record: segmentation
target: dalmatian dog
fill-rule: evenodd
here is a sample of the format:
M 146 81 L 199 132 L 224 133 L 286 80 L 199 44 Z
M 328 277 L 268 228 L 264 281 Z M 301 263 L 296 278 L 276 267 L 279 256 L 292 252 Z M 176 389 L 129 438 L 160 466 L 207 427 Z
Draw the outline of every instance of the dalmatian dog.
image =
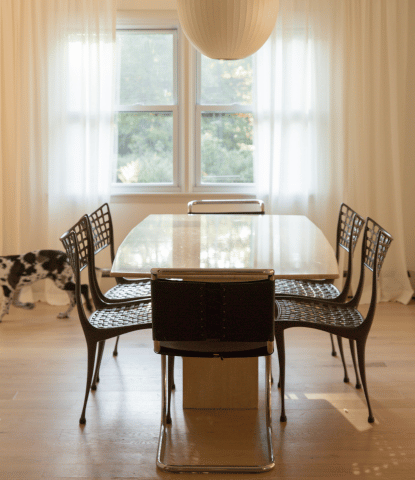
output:
M 70 302 L 69 307 L 65 312 L 59 313 L 58 318 L 67 318 L 74 307 L 76 302 L 75 297 L 75 285 L 73 282 L 73 272 L 68 259 L 65 253 L 57 250 L 37 250 L 22 255 L 0 256 L 0 284 L 3 289 L 4 296 L 0 314 L 0 323 L 3 317 L 9 312 L 9 308 L 12 303 L 17 307 L 27 309 L 33 309 L 35 305 L 32 303 L 23 303 L 19 301 L 20 292 L 23 287 L 28 286 L 39 280 L 48 278 L 52 280 L 57 287 L 63 290 L 68 294 Z M 88 290 L 88 285 L 84 284 L 81 287 L 81 292 L 85 300 L 87 308 L 91 313 L 93 309 L 89 299 Z

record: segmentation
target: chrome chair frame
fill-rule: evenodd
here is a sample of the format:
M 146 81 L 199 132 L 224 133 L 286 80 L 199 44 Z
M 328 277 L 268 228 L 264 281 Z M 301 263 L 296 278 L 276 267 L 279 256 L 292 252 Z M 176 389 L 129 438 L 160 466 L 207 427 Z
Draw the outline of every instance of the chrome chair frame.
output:
M 235 465 L 192 465 L 188 464 L 176 465 L 167 463 L 165 458 L 166 440 L 168 436 L 167 407 L 167 399 L 168 383 L 166 371 L 166 355 L 161 355 L 162 393 L 162 415 L 156 463 L 160 469 L 167 472 L 182 473 L 260 473 L 269 471 L 273 469 L 275 465 L 274 455 L 272 445 L 272 427 L 271 404 L 271 356 L 265 356 L 266 368 L 265 374 L 266 388 L 266 421 L 267 435 L 268 463 L 264 465 L 241 466 Z
M 220 199 L 216 200 L 195 200 L 188 202 L 188 214 L 265 214 L 265 210 L 264 201 L 257 199 Z M 258 207 L 258 211 L 253 210 L 235 211 L 215 211 L 215 209 L 212 211 L 194 212 L 193 210 L 195 206 L 203 206 L 206 205 L 225 206 L 232 205 L 255 205 Z
M 154 348 L 155 352 L 161 355 L 162 393 L 161 422 L 156 465 L 163 471 L 179 473 L 189 472 L 196 473 L 259 473 L 271 470 L 275 465 L 272 443 L 271 394 L 271 355 L 273 351 L 273 345 L 269 340 L 267 333 L 267 341 L 261 340 L 263 346 L 255 350 L 248 350 L 242 351 L 229 349 L 229 345 L 235 345 L 234 341 L 229 339 L 235 334 L 237 327 L 230 328 L 231 332 L 218 326 L 214 334 L 219 336 L 219 340 L 211 341 L 202 337 L 211 335 L 203 306 L 207 299 L 203 300 L 199 312 L 199 307 L 193 308 L 200 300 L 196 300 L 194 305 L 190 305 L 189 314 L 184 316 L 180 306 L 174 306 L 166 312 L 165 307 L 160 307 L 159 302 L 166 306 L 165 298 L 159 289 L 162 279 L 177 278 L 181 274 L 176 274 L 169 268 L 167 273 L 160 269 L 152 269 L 153 332 Z M 208 464 L 198 465 L 169 463 L 166 459 L 166 445 L 172 423 L 170 415 L 170 399 L 169 378 L 170 373 L 166 369 L 166 355 L 172 356 L 176 355 L 183 356 L 212 357 L 218 356 L 222 358 L 231 357 L 258 356 L 265 356 L 266 407 L 267 452 L 268 456 L 267 463 L 260 465 L 214 465 Z M 273 271 L 268 276 L 269 284 L 258 285 L 258 282 L 243 282 L 247 288 L 254 283 L 265 289 L 264 296 L 268 301 L 259 300 L 261 312 L 269 311 L 271 324 L 274 317 L 274 303 L 273 294 L 274 290 Z M 180 333 L 180 338 L 184 338 L 186 343 L 192 342 L 192 350 L 180 348 L 181 341 L 176 338 L 172 332 L 176 323 L 176 316 L 181 322 L 188 318 L 194 329 Z M 221 304 L 219 310 L 224 308 L 223 317 L 219 320 L 219 325 L 224 325 L 224 320 L 228 321 L 232 306 Z M 207 293 L 211 287 L 213 282 L 193 282 L 190 288 L 204 290 L 204 285 L 207 285 Z M 166 281 L 178 288 L 183 284 L 186 290 L 189 285 L 185 278 L 182 282 Z M 169 317 L 167 332 L 163 330 L 162 317 Z M 209 346 L 208 351 L 197 346 L 201 343 Z M 201 314 L 201 328 L 195 320 Z M 239 286 L 233 282 L 227 285 Z M 274 328 L 270 324 L 271 332 Z M 204 292 L 199 299 L 204 297 Z M 175 343 L 172 347 L 171 341 Z

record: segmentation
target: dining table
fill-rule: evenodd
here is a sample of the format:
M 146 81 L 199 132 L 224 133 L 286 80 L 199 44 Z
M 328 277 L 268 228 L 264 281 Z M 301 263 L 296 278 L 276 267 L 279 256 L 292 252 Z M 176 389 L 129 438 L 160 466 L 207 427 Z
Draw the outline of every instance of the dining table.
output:
M 335 279 L 339 277 L 339 270 L 333 248 L 323 233 L 310 219 L 302 215 L 198 214 L 153 214 L 148 216 L 132 229 L 119 246 L 111 270 L 111 275 L 139 279 L 151 278 L 151 270 L 158 269 L 167 278 L 177 277 L 184 281 L 251 281 L 265 278 L 280 279 Z M 211 359 L 203 358 L 183 358 L 183 408 L 258 408 L 258 358 Z

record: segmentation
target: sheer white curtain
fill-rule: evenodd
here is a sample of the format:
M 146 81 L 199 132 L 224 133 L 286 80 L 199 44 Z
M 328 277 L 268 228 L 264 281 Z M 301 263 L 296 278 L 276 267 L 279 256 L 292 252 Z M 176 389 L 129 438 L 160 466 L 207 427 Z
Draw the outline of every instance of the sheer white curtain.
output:
M 408 0 L 362 0 L 358 2 L 350 0 L 343 5 L 342 17 L 344 25 L 344 94 L 345 182 L 345 196 L 365 215 L 369 215 L 390 231 L 394 239 L 383 268 L 380 280 L 380 301 L 396 300 L 406 304 L 411 299 L 412 291 L 407 275 L 404 241 L 404 226 L 402 210 L 401 169 L 403 155 L 405 98 L 407 79 L 408 5 Z
M 403 132 L 400 128 L 402 118 L 406 76 L 405 58 L 407 39 L 407 0 L 281 0 L 278 22 L 271 37 L 257 54 L 256 103 L 256 141 L 258 196 L 266 201 L 269 213 L 305 214 L 319 226 L 334 245 L 336 224 L 339 206 L 344 201 L 364 216 L 370 216 L 391 232 L 395 239 L 385 262 L 380 283 L 379 301 L 397 300 L 407 304 L 412 292 L 406 273 L 401 202 L 400 169 Z M 362 302 L 368 302 L 370 290 L 366 288 Z
M 51 230 L 50 241 L 58 240 L 59 236 L 70 224 L 70 220 L 96 208 L 109 199 L 109 195 L 113 137 L 112 129 L 115 25 L 115 0 L 72 0 L 65 2 L 54 2 L 60 11 L 52 21 L 50 36 L 51 51 L 49 57 L 48 101 L 49 137 L 49 216 L 56 219 Z
M 0 166 L 2 187 L 0 210 L 2 228 L 0 240 L 1 254 L 23 253 L 31 249 L 62 248 L 58 237 L 83 214 L 94 209 L 109 198 L 110 178 L 110 163 L 112 159 L 113 122 L 112 115 L 116 0 L 2 0 L 0 5 L 1 41 L 1 70 L 0 77 L 1 133 Z

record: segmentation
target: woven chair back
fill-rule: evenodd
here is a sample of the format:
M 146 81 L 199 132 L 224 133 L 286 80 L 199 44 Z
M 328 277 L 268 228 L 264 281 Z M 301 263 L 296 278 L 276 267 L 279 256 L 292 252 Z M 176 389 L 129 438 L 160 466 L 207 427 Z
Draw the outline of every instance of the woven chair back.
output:
M 339 248 L 340 246 L 346 251 L 353 254 L 360 234 L 365 224 L 365 219 L 344 203 L 342 203 L 340 208 L 337 231 L 336 257 L 338 262 L 340 253 Z
M 94 253 L 96 254 L 103 250 L 109 246 L 111 251 L 111 260 L 113 263 L 114 257 L 114 244 L 113 225 L 110 211 L 108 203 L 106 203 L 89 215 L 89 219 L 92 231 Z

